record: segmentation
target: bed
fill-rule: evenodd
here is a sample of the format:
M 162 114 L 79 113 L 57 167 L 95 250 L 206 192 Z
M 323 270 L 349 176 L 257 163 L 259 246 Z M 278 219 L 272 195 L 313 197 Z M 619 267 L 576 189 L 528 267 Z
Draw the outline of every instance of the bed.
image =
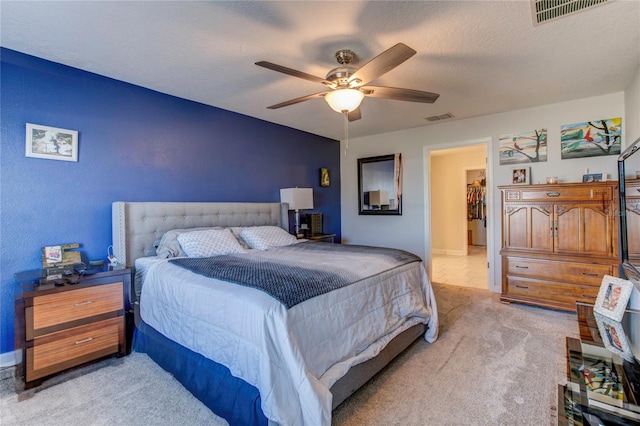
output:
M 133 349 L 147 354 L 164 369 L 170 372 L 195 396 L 231 424 L 331 425 L 331 411 L 419 337 L 433 343 L 438 335 L 437 307 L 422 261 L 405 252 L 384 249 L 303 241 L 261 250 L 252 249 L 200 261 L 189 257 L 166 258 L 164 248 L 157 245 L 173 230 L 196 229 L 190 236 L 209 228 L 233 230 L 234 237 L 252 235 L 249 231 L 277 228 L 288 230 L 288 210 L 286 204 L 272 203 L 115 202 L 112 207 L 114 255 L 128 266 L 135 266 L 134 289 L 130 292 L 136 316 Z M 305 298 L 279 294 L 283 282 L 264 287 L 262 281 L 270 282 L 261 270 L 256 283 L 238 284 L 235 271 L 242 270 L 248 258 L 254 264 L 268 264 L 284 275 L 279 280 L 294 281 L 310 272 L 326 276 L 305 288 Z M 199 267 L 216 274 L 224 270 L 231 275 L 207 276 Z M 313 293 L 326 284 L 328 291 Z M 212 267 L 210 261 L 223 262 Z

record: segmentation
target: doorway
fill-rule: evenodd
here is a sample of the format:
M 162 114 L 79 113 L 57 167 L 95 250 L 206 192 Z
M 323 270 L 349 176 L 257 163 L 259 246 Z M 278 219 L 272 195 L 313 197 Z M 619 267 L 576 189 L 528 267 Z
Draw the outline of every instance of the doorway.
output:
M 429 202 L 431 262 L 431 280 L 436 283 L 490 290 L 489 251 L 491 236 L 489 232 L 490 225 L 487 217 L 488 205 L 487 180 L 488 172 L 487 155 L 489 140 L 481 142 L 475 141 L 463 143 L 454 148 L 434 149 L 429 150 Z

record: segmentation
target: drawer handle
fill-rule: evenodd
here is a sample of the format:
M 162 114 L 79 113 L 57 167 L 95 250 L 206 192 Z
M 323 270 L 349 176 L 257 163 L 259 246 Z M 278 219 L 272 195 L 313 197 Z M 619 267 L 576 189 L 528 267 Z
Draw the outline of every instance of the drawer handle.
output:
M 529 267 L 528 266 L 524 266 L 516 265 L 516 268 L 523 269 L 529 269 Z
M 80 303 L 76 303 L 72 306 L 77 307 L 88 305 L 94 303 L 90 300 L 85 302 Z
M 524 289 L 528 289 L 528 286 L 518 285 L 515 286 L 515 287 Z
M 545 194 L 549 197 L 559 197 L 561 194 L 561 192 L 548 192 Z
M 93 340 L 93 337 L 88 337 L 88 338 L 80 340 L 74 342 L 75 345 L 84 344 L 82 343 L 87 343 Z
M 600 275 L 596 273 L 591 273 L 583 272 L 583 275 L 588 276 L 594 277 L 598 277 Z

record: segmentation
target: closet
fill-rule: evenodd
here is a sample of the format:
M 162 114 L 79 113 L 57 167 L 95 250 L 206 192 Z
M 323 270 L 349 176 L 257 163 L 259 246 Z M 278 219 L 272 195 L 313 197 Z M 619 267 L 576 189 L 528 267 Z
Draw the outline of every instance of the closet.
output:
M 486 246 L 486 227 L 487 223 L 486 188 L 486 173 L 484 169 L 481 170 L 471 170 L 467 171 L 467 213 L 468 245 Z

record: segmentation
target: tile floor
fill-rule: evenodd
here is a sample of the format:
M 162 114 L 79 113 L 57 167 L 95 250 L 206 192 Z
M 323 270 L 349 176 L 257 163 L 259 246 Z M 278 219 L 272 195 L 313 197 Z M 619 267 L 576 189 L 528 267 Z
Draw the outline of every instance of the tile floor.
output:
M 432 255 L 432 280 L 437 283 L 462 286 L 488 290 L 488 276 L 486 246 L 474 246 L 470 245 L 467 256 L 436 254 Z

